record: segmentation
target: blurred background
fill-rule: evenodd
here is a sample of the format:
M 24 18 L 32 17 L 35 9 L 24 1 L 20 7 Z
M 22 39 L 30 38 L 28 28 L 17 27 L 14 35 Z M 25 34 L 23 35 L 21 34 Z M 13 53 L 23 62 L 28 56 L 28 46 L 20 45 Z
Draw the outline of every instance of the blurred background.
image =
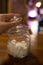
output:
M 29 62 L 29 65 L 43 65 L 43 0 L 37 0 L 38 1 L 41 2 L 41 7 L 40 4 L 38 6 L 36 5 L 36 7 L 35 7 L 35 3 L 33 7 L 31 7 L 28 4 L 26 4 L 26 0 L 0 0 L 0 65 L 10 65 L 10 64 L 13 65 L 13 64 L 11 64 L 11 63 L 14 63 L 12 60 L 13 59 L 9 60 L 9 58 L 8 58 L 8 53 L 7 53 L 7 41 L 8 41 L 8 36 L 7 35 L 5 35 L 5 33 L 9 28 L 14 26 L 14 23 L 15 21 L 13 22 L 12 21 L 10 22 L 9 19 L 13 18 L 15 16 L 15 13 L 17 17 L 19 14 L 22 15 L 23 19 L 26 19 L 25 16 L 27 16 L 27 20 L 24 20 L 24 23 L 26 21 L 27 22 L 27 26 L 29 23 L 30 27 L 33 33 L 32 33 L 32 35 L 30 35 L 31 36 L 31 46 L 30 46 L 30 49 L 32 54 L 30 54 L 30 57 L 26 60 L 26 65 L 28 65 Z M 32 17 L 31 17 L 31 14 L 28 15 L 28 17 L 27 14 L 28 14 L 29 10 L 34 10 L 34 11 L 31 11 L 32 14 Z M 38 17 L 35 15 L 36 13 L 38 13 L 39 17 Z M 15 63 L 15 65 L 20 65 L 19 63 L 17 64 Z M 24 65 L 25 63 L 24 64 L 21 64 L 21 65 Z M 29 1 L 32 1 L 32 0 L 29 0 Z M 36 0 L 33 0 L 33 1 L 36 1 Z M 33 9 L 36 8 L 36 10 Z M 36 11 L 38 9 L 38 12 Z M 33 14 L 32 12 L 34 12 Z M 35 18 L 34 16 L 36 16 Z M 7 62 L 8 64 L 6 64 Z M 41 12 L 39 13 L 39 12 Z M 31 58 L 29 59 L 29 58 Z M 30 5 L 31 5 L 31 4 Z M 39 6 L 40 6 L 40 7 Z M 30 7 L 30 8 L 29 7 Z M 10 13 L 10 14 L 9 14 Z M 34 14 L 35 13 L 35 14 Z M 34 15 L 33 15 L 34 14 Z M 30 17 L 29 16 L 30 16 Z M 29 18 L 29 19 L 28 19 Z M 28 21 L 27 20 L 28 20 Z M 4 33 L 4 34 L 3 34 Z M 12 61 L 12 62 L 11 61 Z M 5 63 L 5 64 L 4 63 Z M 10 64 L 9 63 L 10 63 Z
M 0 13 L 21 13 L 25 14 L 26 10 L 25 9 L 25 4 L 26 0 L 0 0 Z M 43 8 L 43 0 L 38 0 L 42 2 L 41 8 Z

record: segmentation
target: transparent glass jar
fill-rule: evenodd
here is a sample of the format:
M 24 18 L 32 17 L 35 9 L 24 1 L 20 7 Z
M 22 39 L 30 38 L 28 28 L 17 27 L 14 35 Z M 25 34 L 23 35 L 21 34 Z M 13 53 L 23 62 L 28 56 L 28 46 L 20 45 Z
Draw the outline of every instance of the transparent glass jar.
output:
M 11 56 L 19 58 L 23 58 L 27 56 L 30 50 L 30 36 L 28 27 L 25 25 L 20 24 L 15 26 L 14 26 L 8 30 L 8 45 L 7 43 L 8 54 L 12 55 Z
M 28 30 L 24 29 L 26 27 L 22 27 L 20 24 L 20 26 L 16 26 L 16 28 L 15 30 L 13 26 L 12 30 L 9 30 L 10 34 L 7 36 L 9 36 L 7 48 L 8 50 L 8 54 L 12 55 L 13 57 L 17 57 L 22 58 L 28 55 L 30 48 L 30 35 Z

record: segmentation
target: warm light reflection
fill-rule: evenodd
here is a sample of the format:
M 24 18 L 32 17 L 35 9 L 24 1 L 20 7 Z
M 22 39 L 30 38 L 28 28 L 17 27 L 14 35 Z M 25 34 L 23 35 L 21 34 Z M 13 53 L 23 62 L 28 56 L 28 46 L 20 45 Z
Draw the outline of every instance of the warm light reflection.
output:
M 37 2 L 36 5 L 36 7 L 40 7 L 41 6 L 41 2 Z
M 32 21 L 27 21 L 28 26 L 32 31 L 32 35 L 30 35 L 31 37 L 31 49 L 35 48 L 34 49 L 37 47 L 37 38 L 38 26 L 38 20 L 34 20 Z
M 37 17 L 38 13 L 37 15 L 37 9 L 36 8 L 32 10 L 29 10 L 27 16 L 32 17 Z
M 32 34 L 31 37 L 31 47 L 32 49 L 37 47 L 37 34 Z
M 36 34 L 38 31 L 38 20 L 33 20 L 35 21 L 28 21 L 27 23 L 32 31 L 33 34 Z

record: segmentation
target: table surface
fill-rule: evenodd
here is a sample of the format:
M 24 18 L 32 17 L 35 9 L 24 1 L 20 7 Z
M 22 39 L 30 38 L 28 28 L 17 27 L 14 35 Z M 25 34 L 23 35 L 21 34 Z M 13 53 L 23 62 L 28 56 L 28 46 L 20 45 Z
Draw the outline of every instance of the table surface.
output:
M 31 41 L 30 50 L 30 54 L 29 52 L 28 56 L 21 60 L 20 61 L 20 58 L 18 62 L 17 59 L 13 59 L 13 58 L 8 56 L 7 50 L 7 46 L 8 36 L 5 34 L 1 34 L 0 37 L 0 65 L 43 65 L 43 35 L 37 34 L 39 35 L 33 38 L 34 40 Z M 30 36 L 33 37 L 33 35 Z M 34 34 L 34 36 L 35 36 L 35 35 Z M 32 39 L 32 38 L 31 37 L 31 39 Z

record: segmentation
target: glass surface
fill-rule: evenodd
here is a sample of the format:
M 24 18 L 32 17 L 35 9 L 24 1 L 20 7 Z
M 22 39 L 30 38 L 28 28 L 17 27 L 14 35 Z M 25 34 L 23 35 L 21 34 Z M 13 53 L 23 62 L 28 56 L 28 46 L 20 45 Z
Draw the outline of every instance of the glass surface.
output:
M 27 26 L 25 25 L 19 24 L 21 25 L 13 26 L 13 27 L 9 29 L 7 33 L 8 33 L 8 38 L 9 36 L 8 40 L 8 44 L 7 46 L 8 52 L 8 54 L 12 55 L 14 57 L 23 58 L 28 55 L 30 47 L 30 36 L 29 31 Z

